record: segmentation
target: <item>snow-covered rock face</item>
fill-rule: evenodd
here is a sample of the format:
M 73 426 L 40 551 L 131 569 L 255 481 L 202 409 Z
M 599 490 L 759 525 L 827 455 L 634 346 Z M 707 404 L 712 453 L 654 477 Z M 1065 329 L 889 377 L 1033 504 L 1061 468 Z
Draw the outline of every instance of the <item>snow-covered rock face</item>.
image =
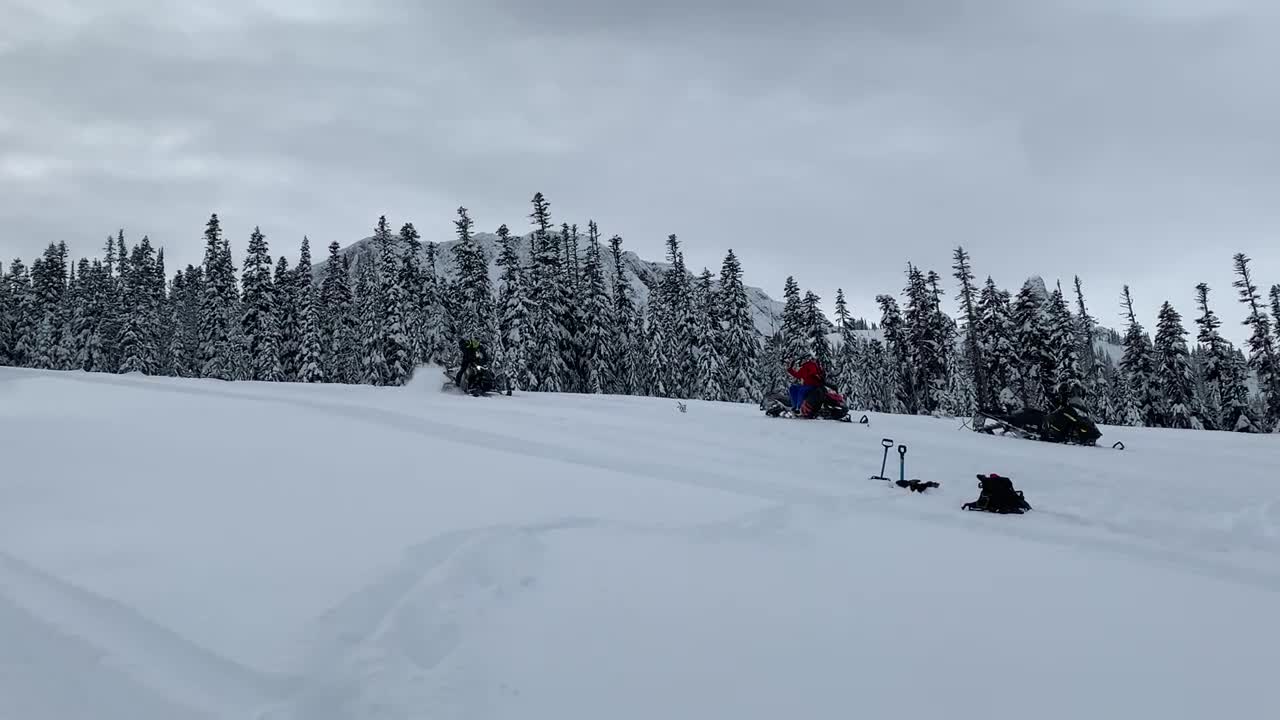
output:
M 622 254 L 623 271 L 633 291 L 638 304 L 645 305 L 652 289 L 657 287 L 664 272 L 670 267 L 669 263 L 644 260 L 633 252 L 625 250 Z M 773 299 L 759 287 L 746 286 L 756 329 L 763 335 L 771 334 L 781 323 L 783 303 Z M 473 233 L 473 240 L 482 248 L 489 263 L 490 275 L 496 285 L 503 269 L 495 263 L 501 251 L 501 241 L 495 233 Z M 437 272 L 449 279 L 457 274 L 452 249 L 459 241 L 436 242 Z M 606 237 L 601 239 L 602 262 L 606 283 L 612 288 L 615 272 Z M 341 254 L 353 257 L 373 244 L 373 237 L 368 237 L 344 248 Z M 531 233 L 518 238 L 517 249 L 522 262 L 529 261 Z M 579 252 L 584 255 L 589 241 L 583 233 L 579 240 Z M 322 276 L 324 261 L 312 265 L 318 281 Z M 425 243 L 422 256 L 425 260 Z

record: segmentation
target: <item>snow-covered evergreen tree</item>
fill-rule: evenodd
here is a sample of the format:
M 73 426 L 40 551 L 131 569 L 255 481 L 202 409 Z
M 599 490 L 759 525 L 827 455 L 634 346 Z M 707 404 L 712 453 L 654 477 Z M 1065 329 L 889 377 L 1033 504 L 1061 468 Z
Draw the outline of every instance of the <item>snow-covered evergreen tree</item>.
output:
M 199 322 L 200 340 L 198 359 L 202 377 L 230 380 L 236 379 L 238 359 L 232 348 L 232 326 L 236 314 L 237 296 L 235 270 L 230 253 L 230 242 L 223 237 L 218 216 L 213 214 L 207 224 L 204 237 L 206 242 L 203 267 L 204 286 L 202 290 Z
M 157 342 L 156 329 L 159 323 L 157 299 L 154 292 L 154 271 L 155 255 L 148 238 L 144 236 L 129 255 L 128 270 L 122 278 L 124 293 L 121 306 L 123 313 L 124 324 L 120 340 L 121 373 L 139 372 L 145 374 L 154 374 L 158 368 L 160 348 Z
M 410 336 L 411 303 L 405 283 L 407 279 L 402 271 L 401 250 L 399 246 L 399 236 L 392 234 L 386 218 L 382 215 L 377 224 L 374 236 L 378 254 L 375 273 L 380 301 L 377 336 L 381 347 L 381 356 L 386 373 L 383 377 L 383 384 L 399 386 L 405 384 L 412 376 L 416 363 L 413 354 L 414 342 Z
M 1037 289 L 1031 282 L 1026 282 L 1016 296 L 1012 309 L 1014 332 L 1013 341 L 1019 355 L 1018 376 L 1019 386 L 1017 390 L 1020 401 L 1027 406 L 1043 409 L 1048 406 L 1054 394 L 1056 374 L 1049 342 L 1049 333 L 1043 299 Z
M 1243 253 L 1237 253 L 1234 257 L 1234 268 L 1238 277 L 1232 284 L 1240 291 L 1240 301 L 1250 310 L 1244 324 L 1250 328 L 1251 334 L 1248 340 L 1249 350 L 1248 364 L 1256 373 L 1259 389 L 1265 401 L 1266 416 L 1263 425 L 1266 432 L 1280 432 L 1280 355 L 1270 327 L 1270 322 L 1248 268 L 1249 258 Z
M 1094 337 L 1097 320 L 1088 312 L 1083 295 L 1081 278 L 1075 275 L 1074 284 L 1077 306 L 1076 319 L 1080 362 L 1084 385 L 1086 407 L 1093 415 L 1101 415 L 1104 405 L 1109 406 L 1108 396 L 1106 391 L 1107 379 L 1095 348 Z
M 690 397 L 706 400 L 723 400 L 726 396 L 721 384 L 724 374 L 723 350 L 720 344 L 724 328 L 712 273 L 705 267 L 694 286 L 694 306 L 697 342 L 695 348 L 697 363 L 694 384 Z
M 1087 403 L 1087 392 L 1080 354 L 1080 324 L 1070 311 L 1060 286 L 1051 293 L 1047 309 L 1046 325 L 1048 332 L 1048 346 L 1053 358 L 1054 380 L 1054 393 L 1050 400 L 1053 405 L 1064 403 L 1074 398 Z
M 906 389 L 910 391 L 905 397 L 908 412 L 915 414 L 932 414 L 939 410 L 946 384 L 944 339 L 940 335 L 940 327 L 935 310 L 935 298 L 930 289 L 930 279 L 913 264 L 908 264 L 907 274 L 908 282 L 903 291 L 907 301 L 902 319 L 904 372 L 911 377 Z
M 255 227 L 250 237 L 241 277 L 242 291 L 242 305 L 241 326 L 250 380 L 276 382 L 284 380 L 284 373 L 281 365 L 280 330 L 278 322 L 277 291 L 272 276 L 273 263 L 266 238 L 259 228 Z
M 348 262 L 341 254 L 339 244 L 335 241 L 330 243 L 328 256 L 320 289 L 319 305 L 320 343 L 324 376 L 329 382 L 344 383 L 354 383 L 358 381 L 358 362 L 356 352 L 356 326 L 353 294 L 350 282 Z
M 782 312 L 780 359 L 783 367 L 793 367 L 813 355 L 807 328 L 806 315 L 799 285 L 794 276 L 787 276 L 784 285 L 784 307 Z
M 281 381 L 294 382 L 298 375 L 302 325 L 297 303 L 295 273 L 285 255 L 281 254 L 276 262 L 274 280 L 271 286 L 274 297 L 277 353 Z
M 1164 427 L 1188 429 L 1204 429 L 1200 418 L 1203 414 L 1194 393 L 1194 384 L 1185 330 L 1179 314 L 1167 300 L 1162 305 L 1153 346 L 1155 365 L 1154 379 L 1158 392 L 1158 402 L 1157 409 L 1159 424 Z
M 802 303 L 804 318 L 805 334 L 814 357 L 823 368 L 831 369 L 833 361 L 833 355 L 830 343 L 827 336 L 830 324 L 820 306 L 821 297 L 811 290 L 805 293 Z
M 308 237 L 304 236 L 301 246 L 299 262 L 295 270 L 295 302 L 297 306 L 297 314 L 301 322 L 301 332 L 297 357 L 298 367 L 297 381 L 307 383 L 325 382 L 325 368 L 324 352 L 321 340 L 321 310 L 316 294 L 315 281 Z
M 201 377 L 202 365 L 200 360 L 202 303 L 205 284 L 202 267 L 189 264 L 184 270 L 175 277 L 172 294 L 174 298 L 172 320 L 175 326 L 175 337 L 172 362 L 176 376 L 181 377 Z M 105 306 L 110 279 L 104 266 L 99 296 Z M 99 327 L 105 322 L 100 320 Z
M 695 317 L 692 286 L 677 236 L 671 233 L 666 240 L 668 266 L 663 273 L 659 286 L 661 321 L 665 323 L 663 339 L 668 345 L 660 351 L 668 360 L 664 384 L 670 397 L 691 397 L 695 395 L 693 386 L 697 377 L 696 337 L 697 329 Z
M 437 243 L 430 242 L 425 245 L 426 262 L 423 271 L 421 306 L 419 312 L 421 317 L 423 337 L 420 343 L 425 355 L 424 362 L 436 364 L 446 364 L 452 360 L 455 352 L 456 345 L 449 333 L 453 322 L 448 309 L 446 285 L 437 270 Z
M 720 338 L 718 344 L 721 349 L 723 362 L 720 383 L 725 400 L 744 403 L 759 402 L 763 395 L 756 370 L 760 355 L 761 346 L 751 312 L 751 305 L 743 282 L 741 262 L 731 248 L 724 258 L 720 272 L 720 283 L 718 293 L 718 301 L 722 321 Z
M 579 265 L 579 236 L 577 226 L 562 223 L 560 237 L 564 250 L 564 257 L 559 284 L 563 289 L 566 308 L 563 318 L 566 335 L 564 357 L 568 370 L 562 390 L 568 392 L 587 392 L 588 370 L 586 363 L 584 304 L 585 300 L 582 294 L 583 281 Z
M 634 291 L 626 276 L 621 247 L 622 238 L 615 234 L 609 240 L 613 271 L 612 301 L 614 305 L 610 316 L 613 324 L 610 333 L 612 340 L 609 346 L 607 384 L 608 392 L 619 394 L 641 394 L 644 375 L 640 368 L 645 365 L 646 355 L 643 351 L 643 315 L 639 310 L 634 297 Z
M 856 405 L 865 406 L 862 399 L 856 395 L 857 379 L 860 370 L 858 362 L 860 350 L 857 337 L 853 332 L 851 315 L 842 288 L 837 288 L 835 307 L 835 327 L 840 336 L 839 346 L 834 350 L 829 374 L 841 393 L 845 395 L 851 406 Z
M 651 295 L 645 309 L 645 333 L 647 353 L 646 365 L 647 373 L 644 383 L 646 394 L 656 397 L 678 397 L 672 385 L 671 368 L 674 362 L 670 355 L 672 344 L 668 335 L 669 326 L 668 311 L 664 306 L 666 301 L 662 294 L 656 293 Z
M 964 320 L 960 330 L 964 334 L 965 344 L 966 366 L 971 374 L 971 380 L 974 391 L 974 402 L 988 408 L 992 397 L 985 374 L 986 367 L 980 352 L 983 342 L 979 320 L 978 303 L 979 290 L 974 286 L 975 277 L 971 266 L 969 253 L 961 246 L 957 246 L 953 254 L 953 277 L 959 282 L 960 288 L 957 297 Z
M 1158 423 L 1158 413 L 1154 383 L 1154 360 L 1151 340 L 1137 319 L 1132 307 L 1132 299 L 1129 288 L 1126 284 L 1123 289 L 1123 303 L 1128 323 L 1123 345 L 1124 349 L 1120 367 L 1128 387 L 1127 405 L 1124 409 L 1130 423 L 1133 419 L 1132 410 L 1137 412 L 1137 425 L 1154 426 Z
M 997 288 L 992 278 L 988 276 L 978 298 L 977 313 L 980 330 L 977 334 L 980 340 L 980 355 L 989 395 L 986 399 L 978 399 L 979 408 L 986 410 L 1014 410 L 1003 399 L 1019 399 L 1019 390 L 1022 386 L 1020 356 L 1016 348 L 1016 336 L 1012 312 L 1010 292 Z
M 500 371 L 514 389 L 524 390 L 532 385 L 528 374 L 530 330 L 529 325 L 530 312 L 525 273 L 518 252 L 516 239 L 511 237 L 508 227 L 504 223 L 497 231 L 500 243 L 500 251 L 496 263 L 501 270 L 499 282 L 496 313 L 498 317 L 495 348 Z
M 908 340 L 902 314 L 895 298 L 886 294 L 876 295 L 876 301 L 881 311 L 881 328 L 884 340 L 884 350 L 881 361 L 884 371 L 880 380 L 884 388 L 883 395 L 883 412 L 894 413 L 908 413 L 915 396 L 912 384 L 914 375 L 909 366 Z
M 579 291 L 583 299 L 582 308 L 583 335 L 581 344 L 586 380 L 583 390 L 588 393 L 598 394 L 605 392 L 610 383 L 609 374 L 610 367 L 608 346 L 613 340 L 610 332 L 616 325 L 612 316 L 613 304 L 605 283 L 598 227 L 593 219 L 588 225 L 588 245 L 585 260 L 582 266 L 582 284 Z
M 355 312 L 357 324 L 356 335 L 360 365 L 358 379 L 359 383 L 378 386 L 388 384 L 391 376 L 384 353 L 386 345 L 384 341 L 383 318 L 384 305 L 380 290 L 380 283 L 375 256 L 370 252 L 362 252 L 357 259 L 355 267 Z
M 493 292 L 488 269 L 488 261 L 481 246 L 474 239 L 472 232 L 473 223 L 464 207 L 457 210 L 458 218 L 455 222 L 458 242 L 452 247 L 457 270 L 458 293 L 457 297 L 459 316 L 455 319 L 462 337 L 478 339 L 487 345 L 492 345 L 494 337 L 494 311 Z
M 531 321 L 532 336 L 530 366 L 533 389 L 541 391 L 558 392 L 564 389 L 570 377 L 572 347 L 568 324 L 571 310 L 563 273 L 561 245 L 550 229 L 549 204 L 541 192 L 533 196 L 533 210 L 530 216 L 535 227 L 533 236 L 534 254 L 532 264 L 530 302 L 532 313 Z

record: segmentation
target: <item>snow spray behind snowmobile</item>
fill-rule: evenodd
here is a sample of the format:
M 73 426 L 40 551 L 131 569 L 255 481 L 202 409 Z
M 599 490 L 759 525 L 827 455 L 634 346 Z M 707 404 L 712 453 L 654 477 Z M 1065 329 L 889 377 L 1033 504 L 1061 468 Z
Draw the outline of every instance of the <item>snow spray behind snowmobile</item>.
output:
M 823 385 L 822 400 L 813 418 L 853 423 L 846 398 L 830 385 Z M 785 391 L 778 391 L 767 394 L 761 402 L 760 406 L 767 417 L 799 418 L 803 417 L 792 406 L 789 393 Z

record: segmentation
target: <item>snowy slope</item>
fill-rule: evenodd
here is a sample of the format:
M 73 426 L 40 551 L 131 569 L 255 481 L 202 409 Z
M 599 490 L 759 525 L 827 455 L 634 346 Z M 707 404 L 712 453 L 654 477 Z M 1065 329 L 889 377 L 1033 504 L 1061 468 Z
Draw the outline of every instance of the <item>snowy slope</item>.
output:
M 408 388 L 240 383 L 0 369 L 0 434 L 5 460 L 0 492 L 0 718 L 17 720 L 241 718 L 259 720 L 336 720 L 340 718 L 735 718 L 1271 718 L 1280 701 L 1271 679 L 1280 657 L 1280 484 L 1280 447 L 1273 436 L 1104 428 L 1106 443 L 1124 440 L 1126 451 L 1060 447 L 961 431 L 954 420 L 873 415 L 869 426 L 765 419 L 754 406 L 649 399 L 600 396 L 536 395 L 475 399 L 439 393 L 438 376 L 428 369 Z M 1009 474 L 1037 510 L 1023 517 L 959 511 L 977 495 L 976 472 Z M 938 480 L 943 487 L 921 496 L 866 478 L 880 469 L 882 436 L 908 444 L 906 476 Z

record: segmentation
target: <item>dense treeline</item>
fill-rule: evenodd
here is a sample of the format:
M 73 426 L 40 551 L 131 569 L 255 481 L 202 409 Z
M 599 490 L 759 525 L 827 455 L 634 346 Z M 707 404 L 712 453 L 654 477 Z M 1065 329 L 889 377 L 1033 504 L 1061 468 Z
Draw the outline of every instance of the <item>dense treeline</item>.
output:
M 554 226 L 548 201 L 539 192 L 532 200 L 530 232 L 517 236 L 501 225 L 497 258 L 488 258 L 465 208 L 458 208 L 448 276 L 439 270 L 441 246 L 424 242 L 411 222 L 394 231 L 384 216 L 377 221 L 371 242 L 350 254 L 331 242 L 326 262 L 314 273 L 309 242 L 304 236 L 295 265 L 283 253 L 273 259 L 268 239 L 255 228 L 238 265 L 216 214 L 206 224 L 204 261 L 166 276 L 164 253 L 144 237 L 129 248 L 122 231 L 107 240 L 103 257 L 70 261 L 65 243 L 52 244 L 29 266 L 15 258 L 0 281 L 0 364 L 20 367 L 243 380 L 402 385 L 422 363 L 453 364 L 459 337 L 478 337 L 493 349 L 498 372 L 517 390 L 650 395 L 753 403 L 789 382 L 785 366 L 808 357 L 818 357 L 856 408 L 882 412 L 965 416 L 980 408 L 1048 407 L 1076 395 L 1105 424 L 1240 430 L 1280 429 L 1280 284 L 1263 299 L 1243 254 L 1235 255 L 1236 288 L 1252 333 L 1247 355 L 1222 338 L 1206 284 L 1195 289 L 1197 335 L 1191 341 L 1181 315 L 1166 301 L 1150 336 L 1133 311 L 1129 288 L 1124 287 L 1125 333 L 1102 329 L 1088 311 L 1079 277 L 1069 293 L 1028 281 L 1014 295 L 988 277 L 979 285 L 966 251 L 956 248 L 952 269 L 959 319 L 943 312 L 944 281 L 936 272 L 909 264 L 901 295 L 878 295 L 879 327 L 853 317 L 842 290 L 836 291 L 834 323 L 820 310 L 821 297 L 786 277 L 783 312 L 770 333 L 760 336 L 738 258 L 730 249 L 718 273 L 689 271 L 677 236 L 667 237 L 665 265 L 641 299 L 628 278 L 621 237 L 603 239 L 596 224 Z M 1108 342 L 1124 347 L 1118 362 L 1104 349 Z

